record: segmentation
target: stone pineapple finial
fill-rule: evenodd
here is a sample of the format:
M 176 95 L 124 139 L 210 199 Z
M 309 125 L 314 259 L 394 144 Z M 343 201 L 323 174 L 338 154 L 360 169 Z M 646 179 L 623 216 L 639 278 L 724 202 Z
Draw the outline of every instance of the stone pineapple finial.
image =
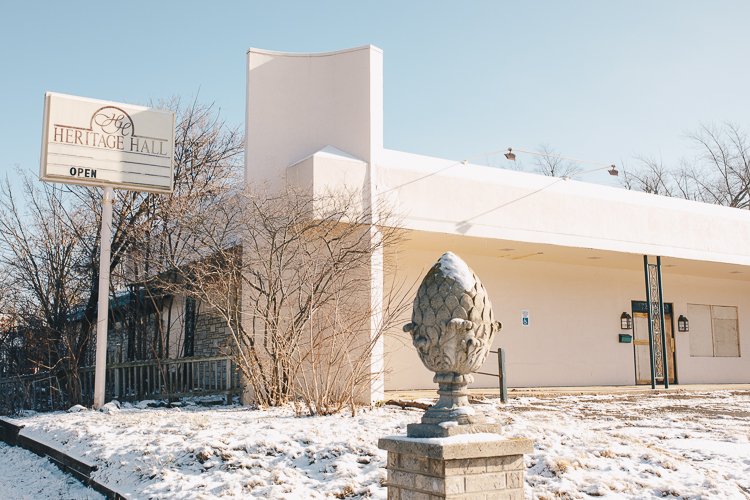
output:
M 439 402 L 425 413 L 421 424 L 427 424 L 429 429 L 422 427 L 422 431 L 445 433 L 431 429 L 442 422 L 453 421 L 459 424 L 484 424 L 487 420 L 475 413 L 469 404 L 467 384 L 473 381 L 472 372 L 477 371 L 485 360 L 495 335 L 501 328 L 500 323 L 494 320 L 491 303 L 484 287 L 476 275 L 463 260 L 451 252 L 446 252 L 428 272 L 421 285 L 414 301 L 412 321 L 403 328 L 411 334 L 415 346 L 424 365 L 435 374 L 433 381 L 439 384 Z M 461 429 L 462 432 L 480 432 L 477 430 Z M 489 430 L 497 433 L 498 429 L 481 429 L 482 433 Z M 420 424 L 408 431 L 410 436 Z

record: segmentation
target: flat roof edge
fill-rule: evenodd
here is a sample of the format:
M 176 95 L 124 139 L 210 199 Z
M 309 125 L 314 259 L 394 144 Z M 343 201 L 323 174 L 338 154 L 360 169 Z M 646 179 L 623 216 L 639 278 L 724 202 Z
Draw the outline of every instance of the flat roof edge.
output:
M 422 174 L 426 177 L 457 179 L 472 182 L 490 183 L 500 186 L 519 187 L 523 178 L 525 187 L 531 190 L 545 190 L 567 196 L 573 196 L 618 202 L 686 213 L 721 217 L 726 220 L 747 221 L 750 217 L 750 210 L 688 199 L 638 191 L 615 186 L 574 179 L 562 182 L 564 178 L 548 176 L 532 172 L 519 171 L 470 163 L 462 166 L 465 172 L 471 172 L 473 176 L 462 175 L 455 171 L 447 171 L 451 167 L 459 167 L 463 162 L 389 149 L 384 149 L 385 153 L 393 156 L 384 158 L 376 164 L 381 168 L 406 171 Z M 422 160 L 435 163 L 433 170 L 405 166 L 401 163 L 388 162 L 399 157 L 404 160 Z M 480 174 L 489 173 L 493 176 L 479 180 Z M 404 186 L 392 186 L 387 191 L 398 189 Z M 503 176 L 507 179 L 500 179 L 496 176 Z M 558 184 L 556 188 L 551 187 Z
M 351 52 L 365 50 L 374 50 L 382 54 L 383 50 L 373 45 L 366 45 L 357 47 L 328 52 L 308 53 L 281 52 L 255 48 L 251 47 L 246 52 L 246 54 L 254 53 L 266 55 L 290 57 L 326 57 Z

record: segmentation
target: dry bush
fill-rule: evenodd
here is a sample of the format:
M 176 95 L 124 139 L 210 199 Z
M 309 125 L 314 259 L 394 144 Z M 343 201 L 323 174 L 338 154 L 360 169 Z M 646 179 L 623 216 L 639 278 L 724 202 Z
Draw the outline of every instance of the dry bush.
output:
M 403 237 L 398 218 L 383 205 L 372 208 L 362 200 L 361 194 L 342 189 L 321 194 L 287 185 L 284 189 L 271 194 L 264 186 L 250 185 L 243 189 L 217 195 L 211 210 L 191 213 L 182 223 L 193 231 L 188 253 L 191 257 L 189 264 L 171 263 L 168 272 L 180 274 L 176 282 L 191 283 L 186 291 L 226 321 L 231 340 L 227 350 L 239 367 L 255 401 L 261 405 L 276 405 L 300 401 L 310 414 L 329 414 L 354 405 L 361 391 L 379 375 L 375 366 L 382 337 L 387 330 L 393 327 L 408 305 L 397 283 L 381 301 L 370 295 L 374 279 L 393 279 L 379 270 L 394 268 L 383 263 L 383 254 L 400 243 Z

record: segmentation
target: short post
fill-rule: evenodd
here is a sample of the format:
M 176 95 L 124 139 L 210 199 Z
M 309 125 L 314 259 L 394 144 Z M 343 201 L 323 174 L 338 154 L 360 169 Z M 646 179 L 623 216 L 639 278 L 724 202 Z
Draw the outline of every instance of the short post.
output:
M 95 363 L 94 408 L 99 409 L 104 405 L 105 399 L 106 365 L 109 293 L 109 271 L 111 259 L 112 215 L 114 196 L 114 189 L 108 185 L 104 190 L 102 202 L 102 221 L 100 237 L 100 261 L 97 320 L 97 334 Z
M 500 396 L 502 403 L 508 403 L 507 389 L 507 385 L 505 365 L 505 354 L 504 349 L 498 348 L 497 352 L 498 356 L 498 370 L 499 378 Z

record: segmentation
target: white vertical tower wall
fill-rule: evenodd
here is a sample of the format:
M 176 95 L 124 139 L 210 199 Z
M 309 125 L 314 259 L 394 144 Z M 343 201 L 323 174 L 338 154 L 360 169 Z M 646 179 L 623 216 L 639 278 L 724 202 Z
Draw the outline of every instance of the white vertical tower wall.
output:
M 363 188 L 364 203 L 376 205 L 376 191 L 374 166 L 378 164 L 383 148 L 383 52 L 372 45 L 333 52 L 305 54 L 276 52 L 250 48 L 247 53 L 245 182 L 265 182 L 272 191 L 281 187 L 288 167 L 329 146 L 356 157 L 367 165 Z M 383 254 L 372 256 L 370 267 L 370 305 L 374 311 L 382 311 L 383 283 Z M 372 369 L 377 375 L 364 398 L 371 403 L 384 398 L 383 361 L 383 343 L 382 338 L 373 352 Z M 379 320 L 376 316 L 371 326 L 373 333 Z
M 382 51 L 372 45 L 334 52 L 311 54 L 296 54 L 250 49 L 247 54 L 247 72 L 245 180 L 266 180 L 277 186 L 286 167 L 330 145 L 373 165 L 383 147 L 383 112 Z

